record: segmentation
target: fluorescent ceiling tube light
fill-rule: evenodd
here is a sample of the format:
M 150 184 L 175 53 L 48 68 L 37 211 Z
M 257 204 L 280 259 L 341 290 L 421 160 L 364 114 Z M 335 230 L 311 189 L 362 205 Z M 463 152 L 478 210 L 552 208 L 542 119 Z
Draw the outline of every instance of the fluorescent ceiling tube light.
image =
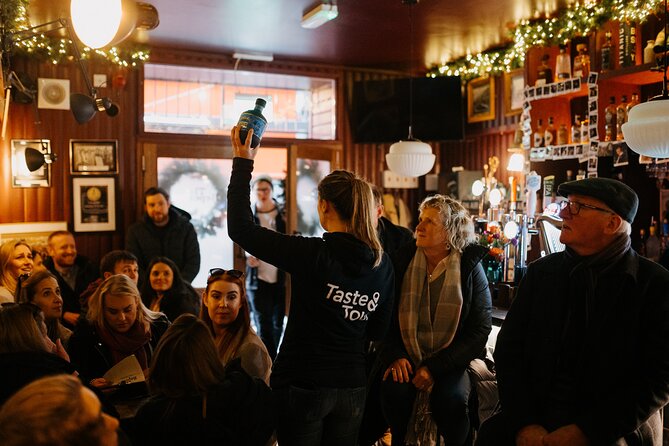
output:
M 336 4 L 328 4 L 322 3 L 317 5 L 303 14 L 301 22 L 301 26 L 304 28 L 311 29 L 316 28 L 334 19 L 338 16 L 338 8 Z
M 263 53 L 241 52 L 236 52 L 232 55 L 234 59 L 243 60 L 248 60 L 268 62 L 273 62 L 273 54 L 269 53 Z

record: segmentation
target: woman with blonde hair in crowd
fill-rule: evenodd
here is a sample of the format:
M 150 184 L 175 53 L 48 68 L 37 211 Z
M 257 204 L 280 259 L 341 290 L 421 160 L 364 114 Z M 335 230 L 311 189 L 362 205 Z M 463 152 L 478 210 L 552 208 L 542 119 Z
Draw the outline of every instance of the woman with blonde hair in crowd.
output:
M 244 273 L 238 270 L 225 270 L 218 267 L 210 270 L 206 288 L 203 294 L 203 304 L 201 308 L 200 317 L 209 328 L 216 341 L 220 359 L 226 365 L 236 358 L 240 358 L 242 368 L 252 376 L 258 377 L 268 383 L 272 365 L 271 359 L 263 342 L 253 330 L 250 323 L 250 313 L 249 304 L 246 292 Z
M 8 240 L 0 246 L 0 303 L 5 302 L 16 302 L 17 288 L 19 284 L 20 277 L 30 275 L 33 270 L 33 256 L 31 248 L 28 243 L 22 240 Z
M 164 314 L 151 311 L 144 306 L 135 283 L 127 276 L 119 274 L 111 276 L 104 281 L 89 299 L 86 317 L 80 319 L 70 339 L 68 350 L 78 371 L 95 387 L 105 387 L 110 385 L 102 376 L 113 366 L 128 356 L 135 355 L 142 369 L 148 369 L 152 353 L 161 337 L 170 324 Z
M 40 308 L 43 312 L 49 338 L 55 343 L 60 339 L 66 349 L 72 332 L 72 331 L 62 325 L 60 321 L 63 311 L 63 301 L 57 279 L 50 271 L 43 269 L 33 273 L 22 285 L 19 302 L 31 303 Z
M 152 360 L 149 378 L 150 399 L 138 411 L 130 425 L 129 432 L 135 445 L 181 445 L 190 444 L 205 445 L 264 445 L 272 435 L 274 427 L 270 388 L 259 379 L 251 377 L 240 368 L 237 360 L 224 369 L 209 329 L 203 321 L 190 314 L 185 314 L 178 317 L 162 337 Z
M 271 381 L 277 414 L 277 436 L 280 444 L 355 446 L 362 418 L 366 395 L 365 345 L 367 340 L 380 340 L 386 332 L 392 312 L 393 269 L 388 256 L 384 254 L 375 226 L 377 211 L 370 185 L 352 172 L 336 169 L 318 183 L 317 209 L 321 225 L 327 232 L 321 237 L 306 237 L 282 234 L 255 223 L 250 204 L 250 185 L 257 148 L 251 148 L 253 130 L 249 130 L 244 143 L 240 139 L 240 128 L 232 127 L 233 163 L 228 195 L 228 230 L 230 237 L 251 255 L 291 274 L 291 295 L 290 314 L 282 343 L 272 370 Z
M 27 385 L 11 397 L 0 409 L 0 443 L 4 446 L 116 446 L 118 442 L 117 429 L 119 425 L 118 420 L 102 412 L 102 406 L 96 395 L 76 378 L 68 375 L 57 375 L 39 379 Z

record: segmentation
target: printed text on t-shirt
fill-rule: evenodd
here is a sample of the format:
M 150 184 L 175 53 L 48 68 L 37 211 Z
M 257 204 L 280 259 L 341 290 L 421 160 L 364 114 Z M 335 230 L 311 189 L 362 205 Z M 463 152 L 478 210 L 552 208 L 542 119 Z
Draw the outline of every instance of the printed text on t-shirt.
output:
M 380 294 L 378 291 L 373 294 L 371 298 L 366 294 L 362 294 L 357 290 L 351 292 L 340 289 L 340 287 L 336 285 L 328 283 L 329 291 L 325 299 L 330 299 L 334 302 L 341 304 L 344 314 L 344 318 L 352 321 L 363 320 L 368 320 L 369 313 L 375 311 L 378 305 Z

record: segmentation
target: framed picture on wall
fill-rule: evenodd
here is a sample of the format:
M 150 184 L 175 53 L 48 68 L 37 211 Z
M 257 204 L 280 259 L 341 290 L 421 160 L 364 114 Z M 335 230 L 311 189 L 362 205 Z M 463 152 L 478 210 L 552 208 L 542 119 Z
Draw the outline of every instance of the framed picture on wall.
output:
M 525 69 L 518 69 L 504 74 L 504 93 L 505 115 L 508 116 L 515 115 L 521 113 L 524 99 L 525 77 Z
M 87 232 L 114 231 L 116 227 L 115 200 L 115 177 L 99 177 L 95 178 L 85 177 L 76 177 L 72 179 L 73 201 L 73 217 L 74 223 L 73 227 L 75 232 Z
M 480 122 L 495 119 L 495 98 L 494 77 L 478 78 L 471 81 L 467 84 L 468 123 Z
M 118 165 L 117 140 L 70 140 L 70 172 L 74 175 L 106 175 L 118 173 Z
M 51 159 L 51 148 L 49 140 L 23 140 L 13 139 L 11 142 L 11 158 L 12 180 L 12 187 L 19 188 L 42 187 L 50 187 L 50 165 L 51 161 L 47 161 L 47 158 Z

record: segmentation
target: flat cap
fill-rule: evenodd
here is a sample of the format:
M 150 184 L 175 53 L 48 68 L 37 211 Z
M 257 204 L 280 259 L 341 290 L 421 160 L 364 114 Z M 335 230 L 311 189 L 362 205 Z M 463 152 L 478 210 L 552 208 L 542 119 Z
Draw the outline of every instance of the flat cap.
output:
M 575 194 L 592 197 L 601 201 L 622 218 L 630 223 L 632 223 L 637 212 L 639 201 L 638 197 L 634 190 L 625 184 L 617 180 L 605 178 L 596 177 L 562 183 L 558 188 L 558 194 L 566 198 L 570 194 Z

